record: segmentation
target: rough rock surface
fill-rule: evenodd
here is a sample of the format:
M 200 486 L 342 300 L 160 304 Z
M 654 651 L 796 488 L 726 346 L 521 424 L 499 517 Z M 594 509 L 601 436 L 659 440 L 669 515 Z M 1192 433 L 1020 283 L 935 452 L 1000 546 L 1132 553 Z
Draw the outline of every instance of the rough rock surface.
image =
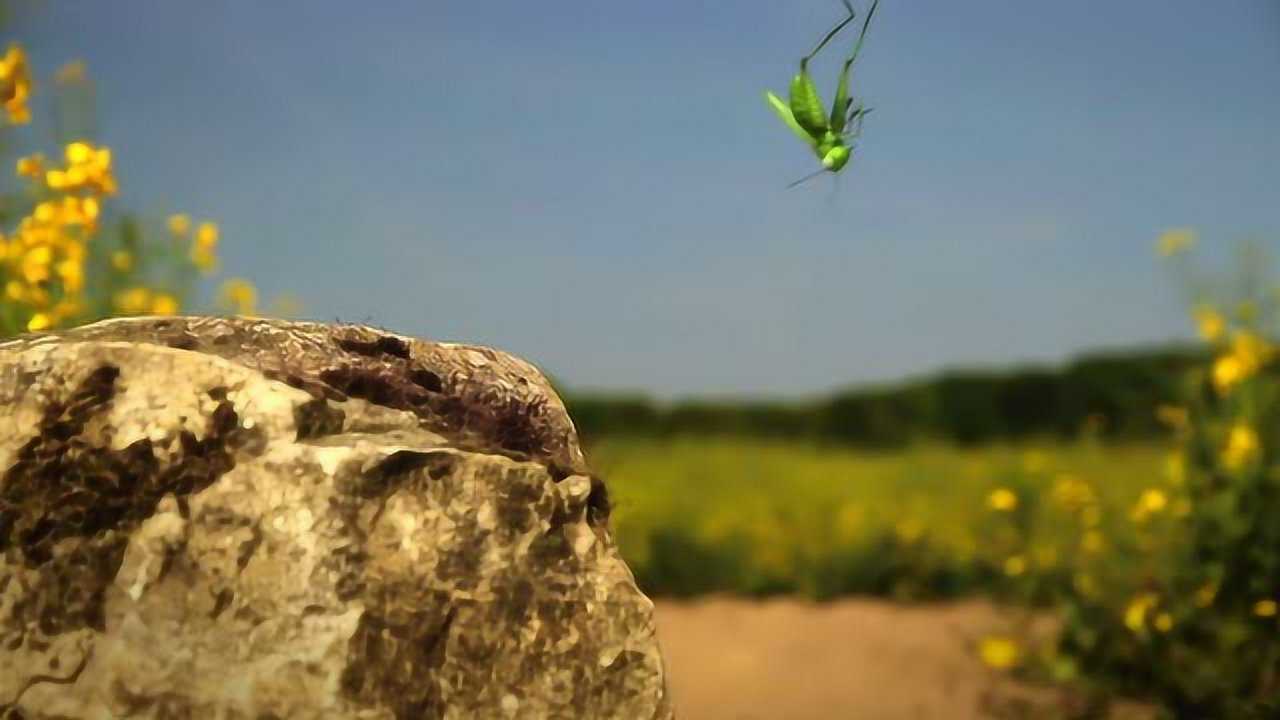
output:
M 605 487 L 589 473 L 564 407 L 541 375 L 525 362 L 488 349 L 415 340 L 366 327 L 237 318 L 136 318 L 108 321 L 62 333 L 26 336 L 0 344 L 0 718 L 671 718 L 650 601 L 640 593 L 608 534 Z

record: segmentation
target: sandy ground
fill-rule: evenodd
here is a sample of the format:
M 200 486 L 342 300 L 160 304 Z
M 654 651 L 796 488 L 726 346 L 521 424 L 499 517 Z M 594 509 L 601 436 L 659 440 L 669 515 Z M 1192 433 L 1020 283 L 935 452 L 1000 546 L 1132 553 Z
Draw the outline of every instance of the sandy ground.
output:
M 1055 692 L 1042 690 L 1019 690 L 1000 680 L 977 660 L 972 647 L 981 636 L 1007 628 L 1009 617 L 987 603 L 976 601 L 942 605 L 908 606 L 873 600 L 845 600 L 826 605 L 788 599 L 759 602 L 735 599 L 714 599 L 691 602 L 657 602 L 659 639 L 667 662 L 670 686 L 679 719 L 686 720 L 830 720 L 834 719 L 893 720 L 940 718 L 959 720 L 993 717 L 990 703 L 983 703 L 984 693 L 1006 698 L 1012 693 L 1052 704 Z

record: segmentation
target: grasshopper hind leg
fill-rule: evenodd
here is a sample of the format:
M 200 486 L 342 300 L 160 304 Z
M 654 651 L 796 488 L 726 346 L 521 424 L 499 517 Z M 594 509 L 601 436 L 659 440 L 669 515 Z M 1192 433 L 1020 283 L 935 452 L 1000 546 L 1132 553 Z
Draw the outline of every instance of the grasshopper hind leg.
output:
M 848 0 L 840 0 L 849 14 L 823 37 L 811 51 L 801 59 L 800 64 L 803 71 L 807 67 L 807 63 L 819 52 L 845 27 L 854 20 L 856 13 Z

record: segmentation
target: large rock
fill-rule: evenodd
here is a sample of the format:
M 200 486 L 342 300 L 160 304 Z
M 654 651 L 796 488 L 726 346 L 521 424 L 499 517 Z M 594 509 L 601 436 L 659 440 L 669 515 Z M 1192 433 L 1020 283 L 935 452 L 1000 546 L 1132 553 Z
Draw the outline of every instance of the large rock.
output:
M 66 332 L 21 338 L 0 344 L 0 718 L 670 718 L 651 602 L 640 593 L 608 533 L 605 487 L 589 473 L 565 408 L 542 376 L 526 362 L 483 348 L 420 341 L 365 327 L 236 318 L 139 318 L 108 321 Z

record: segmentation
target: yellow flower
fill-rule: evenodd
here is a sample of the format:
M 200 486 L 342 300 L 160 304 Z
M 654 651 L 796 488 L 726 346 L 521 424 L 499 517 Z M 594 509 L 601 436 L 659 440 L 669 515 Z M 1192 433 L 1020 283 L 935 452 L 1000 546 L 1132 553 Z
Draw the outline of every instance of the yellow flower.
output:
M 216 247 L 218 240 L 218 229 L 216 224 L 211 222 L 203 222 L 198 227 L 196 231 L 195 243 L 197 247 L 207 250 L 212 250 Z
M 1099 554 L 1105 547 L 1105 540 L 1103 534 L 1095 530 L 1089 530 L 1083 536 L 1081 542 L 1081 549 L 1088 554 Z
M 1095 503 L 1096 497 L 1092 488 L 1087 482 L 1071 474 L 1063 473 L 1056 477 L 1051 493 L 1053 501 L 1068 511 L 1080 511 L 1088 508 Z
M 1131 631 L 1136 633 L 1140 632 L 1145 628 L 1146 618 L 1150 610 L 1155 609 L 1159 599 L 1157 595 L 1147 592 L 1135 596 L 1126 608 L 1124 620 L 1125 624 Z
M 243 315 L 251 315 L 256 312 L 257 298 L 257 291 L 248 281 L 233 277 L 222 284 L 219 294 L 219 299 L 221 304 L 236 314 Z
M 150 290 L 144 287 L 135 287 L 117 293 L 113 301 L 118 311 L 124 314 L 143 314 L 150 308 L 152 298 Z
M 1255 431 L 1248 425 L 1244 423 L 1236 423 L 1229 432 L 1226 445 L 1221 454 L 1221 462 L 1228 470 L 1237 471 L 1249 464 L 1258 454 L 1260 447 L 1258 438 Z
M 1017 508 L 1018 504 L 1018 496 L 1010 490 L 1006 488 L 1000 488 L 993 491 L 988 497 L 988 506 L 995 511 L 1008 512 Z
M 173 236 L 184 237 L 190 232 L 191 221 L 189 216 L 185 214 L 172 214 L 167 220 L 167 229 Z
M 1173 624 L 1172 616 L 1166 612 L 1162 612 L 1157 614 L 1153 622 L 1155 629 L 1162 633 L 1166 633 L 1172 628 Z
M 1212 378 L 1215 386 L 1220 394 L 1225 394 L 1237 384 L 1258 372 L 1272 357 L 1273 351 L 1268 342 L 1259 336 L 1249 331 L 1239 331 L 1233 334 L 1229 352 L 1221 356 L 1215 361 L 1212 371 Z
M 1087 598 L 1091 598 L 1096 596 L 1098 590 L 1096 581 L 1089 575 L 1085 573 L 1077 573 L 1073 576 L 1072 583 L 1073 587 L 1080 595 Z
M 66 292 L 71 293 L 78 293 L 83 289 L 84 283 L 84 277 L 83 266 L 78 262 L 74 260 L 63 260 L 56 264 L 55 269 L 62 281 Z
M 1226 322 L 1222 315 L 1215 310 L 1207 306 L 1199 306 L 1193 310 L 1193 315 L 1200 337 L 1207 342 L 1215 342 L 1223 336 L 1226 326 Z
M 61 300 L 54 306 L 51 312 L 55 322 L 59 323 L 63 320 L 74 317 L 83 311 L 83 304 L 77 299 L 68 297 Z
M 1157 252 L 1162 257 L 1170 257 L 1185 252 L 1193 246 L 1196 240 L 1196 235 L 1194 231 L 1189 229 L 1172 229 L 1161 234 L 1157 241 Z
M 1267 599 L 1256 602 L 1253 607 L 1254 614 L 1259 617 L 1274 617 L 1277 613 L 1277 602 L 1273 600 Z
M 1019 661 L 1021 654 L 1020 646 L 1017 641 L 1011 638 L 1000 636 L 989 636 L 984 638 L 979 642 L 978 651 L 981 661 L 989 667 L 998 670 L 1006 670 L 1015 666 Z
M 49 279 L 49 271 L 48 266 L 52 259 L 52 250 L 47 244 L 31 248 L 23 257 L 21 263 L 21 275 L 26 282 L 33 285 Z
M 30 332 L 38 332 L 47 329 L 52 326 L 52 318 L 48 313 L 40 312 L 36 312 L 29 320 L 27 324 L 27 330 Z
M 5 285 L 4 295 L 8 299 L 15 302 L 24 302 L 27 296 L 27 290 L 25 285 L 19 281 L 15 280 L 9 280 Z
M 166 293 L 157 293 L 152 301 L 151 312 L 156 315 L 173 315 L 177 313 L 179 309 L 179 303 L 175 297 Z
M 125 250 L 115 250 L 111 256 L 111 263 L 113 268 L 121 272 L 128 272 L 133 266 L 133 257 L 131 253 Z
M 1196 606 L 1203 609 L 1212 605 L 1216 597 L 1217 591 L 1217 587 L 1216 583 L 1207 583 L 1196 590 L 1194 597 L 1194 602 Z
M 83 60 L 74 60 L 64 64 L 57 72 L 55 76 L 55 82 L 60 85 L 81 84 L 87 81 L 87 67 Z
M 214 274 L 218 267 L 218 261 L 216 256 L 212 253 L 195 246 L 192 246 L 190 257 L 193 265 L 205 274 Z
M 1168 503 L 1168 498 L 1162 490 L 1155 488 L 1148 488 L 1142 492 L 1131 513 L 1132 519 L 1136 522 L 1143 522 L 1152 515 L 1163 511 Z
M 1246 377 L 1246 370 L 1240 359 L 1232 355 L 1225 355 L 1216 359 L 1212 368 L 1212 380 L 1219 393 L 1224 394 Z
M 117 189 L 116 182 L 112 171 L 110 150 L 104 147 L 97 147 L 85 141 L 76 141 L 68 144 L 64 150 L 67 166 L 65 170 L 53 169 L 45 172 L 45 183 L 50 189 L 68 192 L 82 190 L 88 190 L 101 195 L 113 195 Z
M 196 231 L 195 237 L 191 247 L 190 256 L 193 263 L 197 268 L 209 274 L 217 268 L 217 261 L 215 250 L 219 237 L 217 225 L 208 221 L 200 224 Z
M 1005 574 L 1011 577 L 1015 577 L 1019 576 L 1025 572 L 1027 564 L 1025 557 L 1018 555 L 1007 558 L 1004 564 L 1004 570 Z
M 30 121 L 30 112 L 27 105 L 33 86 L 25 53 L 19 45 L 11 44 L 4 56 L 0 60 L 0 102 L 2 102 L 12 124 L 24 124 Z
M 44 172 L 44 156 L 38 153 L 18 159 L 16 166 L 16 174 L 21 177 L 39 178 Z

